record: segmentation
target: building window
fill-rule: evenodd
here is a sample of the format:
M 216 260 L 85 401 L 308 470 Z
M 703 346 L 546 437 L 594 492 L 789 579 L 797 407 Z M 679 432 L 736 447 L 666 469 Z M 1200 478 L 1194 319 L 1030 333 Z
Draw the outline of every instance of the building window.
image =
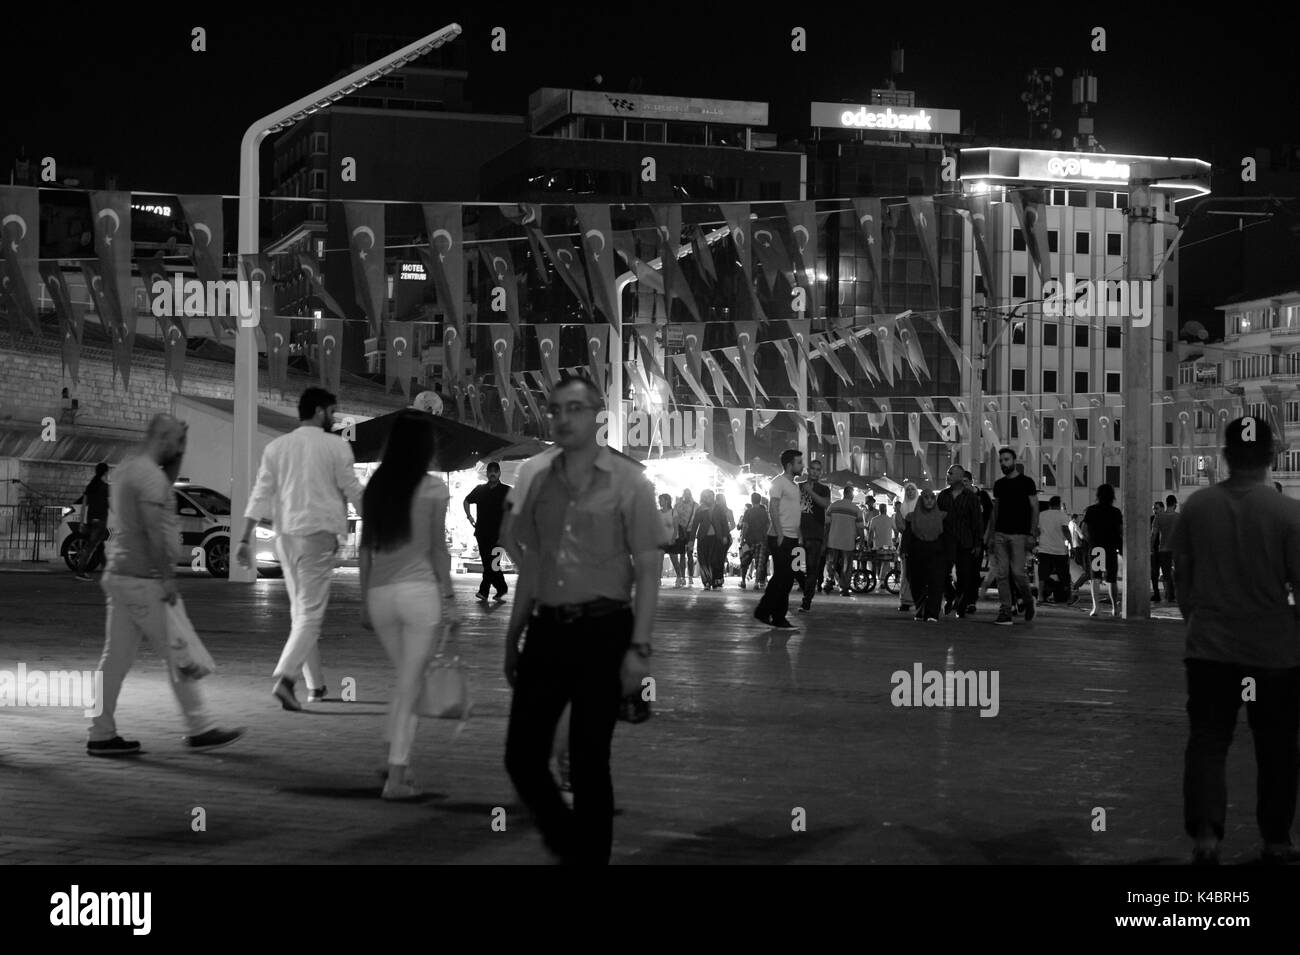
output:
M 1122 348 L 1122 332 L 1120 326 L 1107 326 L 1106 331 L 1105 348 Z
M 324 203 L 312 203 L 310 206 L 310 215 L 312 220 L 320 222 L 324 222 L 326 217 L 326 207 Z
M 1056 323 L 1045 323 L 1042 328 L 1043 332 L 1043 342 L 1044 346 L 1057 346 L 1057 331 L 1058 327 Z
M 1026 322 L 1015 322 L 1012 327 L 1012 344 L 1025 344 L 1026 338 Z
M 1172 284 L 1166 284 L 1165 291 L 1165 306 L 1169 308 L 1174 307 L 1174 290 Z
M 1075 346 L 1087 348 L 1089 344 L 1089 325 L 1076 325 L 1074 329 L 1075 333 Z
M 1023 275 L 1012 275 L 1012 297 L 1025 297 L 1027 293 L 1027 276 Z
M 324 132 L 313 132 L 311 135 L 311 150 L 312 154 L 327 154 L 328 134 Z
M 1084 441 L 1088 440 L 1088 432 L 1089 418 L 1075 418 L 1075 437 L 1077 440 Z
M 1113 255 L 1118 256 L 1122 254 L 1122 235 L 1119 233 L 1106 233 L 1106 251 L 1108 255 Z
M 1016 416 L 1012 415 L 1010 422 L 1010 433 L 1009 437 L 1014 440 L 1019 437 L 1019 423 Z
M 1048 230 L 1048 244 L 1049 252 L 1056 253 L 1059 251 L 1059 230 L 1050 229 L 1052 230 Z
M 1164 424 L 1164 444 L 1167 446 L 1173 446 L 1173 423 L 1166 421 Z
M 1043 370 L 1042 375 L 1042 385 L 1044 393 L 1057 393 L 1057 370 Z
M 312 192 L 325 191 L 326 187 L 326 172 L 323 170 L 311 170 L 311 184 L 310 188 Z
M 1011 390 L 1015 392 L 1025 392 L 1026 374 L 1025 369 L 1013 369 L 1011 371 Z M 1015 419 L 1013 415 L 1012 420 L 1014 428 Z
M 1013 227 L 1012 239 L 1013 241 L 1013 251 L 1026 251 L 1026 246 L 1025 237 L 1023 231 L 1018 227 Z
M 1173 376 L 1169 375 L 1170 376 L 1165 376 L 1165 383 L 1164 387 L 1166 391 L 1172 391 L 1174 386 L 1173 383 Z
M 1049 441 L 1054 439 L 1055 420 L 1051 415 L 1044 415 L 1042 418 L 1042 435 L 1044 441 Z
M 1110 209 L 1114 208 L 1114 192 L 1099 191 L 1095 193 L 1095 204 L 1097 208 L 1103 208 Z
M 985 288 L 983 276 L 978 274 L 975 277 L 975 294 L 987 295 Z
M 1121 374 L 1118 372 L 1106 372 L 1106 393 L 1121 393 Z
M 1117 418 L 1113 418 L 1113 438 L 1116 442 L 1120 442 L 1122 440 L 1121 433 L 1121 421 Z
M 1089 373 L 1085 371 L 1080 371 L 1074 373 L 1074 390 L 1076 394 L 1084 394 L 1089 392 Z
M 1105 465 L 1105 471 L 1106 483 L 1117 489 L 1120 487 L 1120 473 L 1121 469 L 1119 465 Z
M 319 260 L 323 260 L 325 252 L 325 241 L 322 237 L 315 240 L 316 250 L 316 258 Z
M 1167 330 L 1165 333 L 1165 351 L 1168 353 L 1172 353 L 1174 349 L 1173 347 L 1174 343 L 1174 336 L 1172 330 Z
M 1085 231 L 1079 231 L 1075 233 L 1075 250 L 1076 254 L 1088 254 L 1090 251 L 1090 233 Z
M 1127 210 L 1129 206 L 1129 194 L 1126 192 L 1115 192 L 1115 208 L 1123 210 Z
M 1066 205 L 1078 208 L 1085 208 L 1089 205 L 1087 199 L 1088 193 L 1084 190 L 1068 190 Z

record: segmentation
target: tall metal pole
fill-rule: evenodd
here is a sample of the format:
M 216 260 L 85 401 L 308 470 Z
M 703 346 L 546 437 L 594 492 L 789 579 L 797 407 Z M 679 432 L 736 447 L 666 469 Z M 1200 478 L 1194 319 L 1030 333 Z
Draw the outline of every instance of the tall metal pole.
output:
M 616 280 L 615 309 L 616 315 L 611 327 L 609 348 L 610 372 L 609 381 L 607 446 L 623 452 L 626 438 L 626 418 L 624 414 L 624 399 L 625 393 L 624 372 L 623 319 L 623 293 L 627 285 L 637 280 L 634 273 L 625 273 Z
M 983 374 L 987 359 L 983 343 L 983 330 L 987 314 L 987 306 L 974 306 L 972 310 L 972 317 L 970 349 L 972 360 L 970 371 L 969 398 L 969 409 L 971 417 L 971 426 L 968 430 L 967 441 L 968 468 L 971 472 L 975 481 L 983 486 L 984 480 L 978 469 L 983 438 L 982 434 Z
M 1146 522 L 1152 494 L 1151 458 L 1153 407 L 1152 335 L 1160 330 L 1155 324 L 1137 328 L 1130 322 L 1126 337 L 1123 362 L 1124 412 L 1122 428 L 1124 448 L 1123 495 L 1125 578 L 1123 590 L 1123 614 L 1125 619 L 1146 619 L 1150 612 L 1150 596 L 1147 585 L 1150 575 L 1149 528 Z M 1140 287 L 1150 306 L 1150 314 L 1157 312 L 1152 298 L 1154 263 L 1154 237 L 1157 212 L 1151 187 L 1150 169 L 1136 163 L 1131 170 L 1133 187 L 1129 194 L 1126 280 L 1141 282 Z

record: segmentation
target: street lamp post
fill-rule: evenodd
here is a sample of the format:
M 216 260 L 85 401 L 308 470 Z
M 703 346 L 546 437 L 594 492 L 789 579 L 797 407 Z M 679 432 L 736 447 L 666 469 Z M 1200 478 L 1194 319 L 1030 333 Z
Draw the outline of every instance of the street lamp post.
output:
M 249 281 L 243 257 L 260 252 L 259 227 L 259 149 L 263 140 L 271 133 L 291 126 L 383 76 L 458 37 L 463 30 L 459 24 L 453 23 L 280 109 L 259 119 L 248 128 L 241 143 L 238 248 L 242 278 Z M 246 323 L 241 319 L 235 343 L 234 443 L 232 458 L 232 523 L 240 521 L 246 508 L 254 475 L 256 420 L 258 393 L 258 353 L 255 328 L 261 316 L 254 314 Z M 255 566 L 244 569 L 235 562 L 230 566 L 229 581 L 247 583 L 257 578 Z

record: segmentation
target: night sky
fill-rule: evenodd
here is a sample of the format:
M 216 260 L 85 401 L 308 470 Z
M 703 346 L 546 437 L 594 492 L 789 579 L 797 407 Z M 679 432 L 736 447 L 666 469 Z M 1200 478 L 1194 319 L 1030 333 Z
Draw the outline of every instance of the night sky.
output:
M 593 76 L 603 74 L 605 90 L 620 91 L 637 75 L 643 92 L 768 101 L 777 132 L 802 133 L 811 100 L 861 100 L 884 79 L 895 40 L 907 50 L 900 87 L 917 91 L 918 105 L 961 109 L 964 124 L 985 135 L 1024 135 L 1025 113 L 1019 97 L 1028 68 L 1061 66 L 1067 76 L 1057 95 L 1069 109 L 1069 75 L 1088 67 L 1100 77 L 1096 137 L 1111 152 L 1193 156 L 1235 166 L 1259 144 L 1300 144 L 1300 65 L 1291 36 L 1259 8 L 1241 5 L 1242 16 L 1230 23 L 1156 3 L 1138 17 L 1111 11 L 1061 19 L 1050 3 L 999 8 L 964 3 L 957 13 L 927 4 L 900 4 L 910 15 L 887 12 L 886 5 L 855 5 L 843 14 L 809 6 L 812 16 L 751 14 L 759 6 L 725 2 L 700 18 L 705 5 L 603 3 L 599 12 L 542 5 L 485 17 L 484 6 L 368 3 L 308 14 L 284 15 L 275 4 L 258 4 L 238 19 L 218 4 L 111 12 L 46 13 L 24 4 L 25 25 L 10 24 L 3 42 L 10 84 L 0 131 L 0 160 L 53 155 L 70 164 L 92 163 L 117 172 L 120 188 L 164 192 L 236 192 L 240 135 L 251 121 L 328 82 L 340 65 L 340 41 L 357 32 L 420 36 L 453 21 L 463 25 L 470 70 L 469 96 L 476 111 L 523 113 L 531 90 L 544 85 L 595 88 Z M 491 27 L 507 28 L 508 52 L 489 52 Z M 809 52 L 790 52 L 790 29 L 807 28 Z M 190 52 L 190 28 L 208 30 L 208 53 Z M 1106 27 L 1108 52 L 1090 52 L 1091 29 Z M 1071 132 L 1070 119 L 1059 115 L 1056 123 Z

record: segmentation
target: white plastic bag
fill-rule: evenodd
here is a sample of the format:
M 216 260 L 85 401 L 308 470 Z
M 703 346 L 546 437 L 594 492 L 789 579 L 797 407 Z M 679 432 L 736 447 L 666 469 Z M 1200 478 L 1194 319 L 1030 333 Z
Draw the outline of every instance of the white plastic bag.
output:
M 178 595 L 175 603 L 167 606 L 165 611 L 170 670 L 173 681 L 178 682 L 185 679 L 197 680 L 216 671 L 215 662 L 200 640 L 186 613 L 183 599 Z

